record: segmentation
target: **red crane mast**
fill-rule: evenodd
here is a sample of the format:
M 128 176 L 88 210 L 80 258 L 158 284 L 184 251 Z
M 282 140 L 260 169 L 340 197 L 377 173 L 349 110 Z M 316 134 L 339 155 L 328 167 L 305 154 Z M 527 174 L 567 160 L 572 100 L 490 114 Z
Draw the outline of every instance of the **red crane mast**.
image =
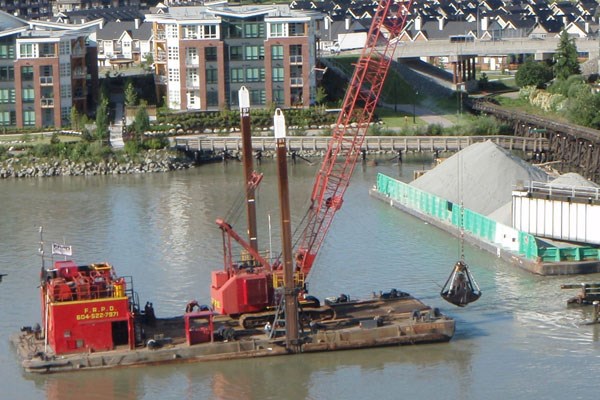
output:
M 317 174 L 311 197 L 311 204 L 304 229 L 296 253 L 296 265 L 306 277 L 310 271 L 335 214 L 342 204 L 344 194 L 348 186 L 367 131 L 377 105 L 387 73 L 399 40 L 399 36 L 403 30 L 413 1 L 396 2 L 392 0 L 381 0 L 374 16 L 367 38 L 367 42 L 358 60 L 331 138 L 325 158 Z

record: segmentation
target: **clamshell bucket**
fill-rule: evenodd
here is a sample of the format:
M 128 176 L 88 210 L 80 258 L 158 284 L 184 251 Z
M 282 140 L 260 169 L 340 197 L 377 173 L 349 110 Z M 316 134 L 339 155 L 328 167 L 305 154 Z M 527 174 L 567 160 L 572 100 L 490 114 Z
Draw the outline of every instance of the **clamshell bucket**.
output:
M 464 261 L 460 260 L 455 265 L 453 270 L 441 291 L 440 294 L 443 299 L 459 307 L 463 307 L 479 299 L 481 292 L 478 286 L 470 272 L 467 265 Z

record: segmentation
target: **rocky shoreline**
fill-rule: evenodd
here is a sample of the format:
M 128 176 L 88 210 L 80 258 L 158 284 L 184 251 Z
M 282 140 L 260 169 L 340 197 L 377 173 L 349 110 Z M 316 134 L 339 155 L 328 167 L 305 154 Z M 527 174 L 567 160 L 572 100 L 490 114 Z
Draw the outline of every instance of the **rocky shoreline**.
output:
M 118 162 L 116 158 L 98 162 L 87 161 L 75 162 L 69 160 L 45 159 L 24 159 L 17 157 L 10 158 L 0 164 L 0 179 L 15 178 L 66 176 L 83 176 L 151 173 L 164 172 L 187 169 L 194 166 L 194 162 L 172 151 L 160 150 L 152 150 L 140 155 L 138 160 L 134 160 L 124 155 Z

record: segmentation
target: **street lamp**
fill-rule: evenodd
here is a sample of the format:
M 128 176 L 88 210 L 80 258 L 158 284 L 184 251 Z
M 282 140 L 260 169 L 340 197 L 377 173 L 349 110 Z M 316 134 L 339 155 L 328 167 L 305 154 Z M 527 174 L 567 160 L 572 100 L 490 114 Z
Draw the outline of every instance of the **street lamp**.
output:
M 413 99 L 413 124 L 416 124 L 416 99 L 419 93 L 417 90 L 415 93 L 415 97 Z

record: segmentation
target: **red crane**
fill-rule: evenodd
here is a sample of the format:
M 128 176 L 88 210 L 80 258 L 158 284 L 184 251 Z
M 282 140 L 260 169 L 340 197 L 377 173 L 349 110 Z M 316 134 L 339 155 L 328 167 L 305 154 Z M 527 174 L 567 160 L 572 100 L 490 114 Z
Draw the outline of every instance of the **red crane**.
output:
M 413 1 L 381 0 L 374 15 L 365 46 L 358 60 L 322 164 L 317 174 L 311 197 L 311 203 L 295 255 L 296 269 L 296 285 L 301 288 L 310 271 L 335 214 L 342 207 L 343 196 L 348 186 L 366 134 L 381 93 L 399 37 L 403 30 Z M 224 220 L 220 219 L 216 221 L 223 232 L 223 240 L 225 269 L 220 271 L 212 271 L 211 300 L 214 310 L 222 314 L 243 316 L 242 324 L 247 327 L 264 323 L 264 319 L 274 314 L 269 308 L 276 307 L 275 290 L 283 282 L 283 274 L 279 266 L 273 266 L 249 243 L 244 240 Z M 231 248 L 232 239 L 244 248 L 247 255 L 245 262 L 233 263 Z M 254 191 L 253 181 L 248 177 L 247 190 Z M 244 116 L 249 119 L 249 114 L 242 112 L 242 127 L 246 126 Z M 249 319 L 255 322 L 246 324 Z

